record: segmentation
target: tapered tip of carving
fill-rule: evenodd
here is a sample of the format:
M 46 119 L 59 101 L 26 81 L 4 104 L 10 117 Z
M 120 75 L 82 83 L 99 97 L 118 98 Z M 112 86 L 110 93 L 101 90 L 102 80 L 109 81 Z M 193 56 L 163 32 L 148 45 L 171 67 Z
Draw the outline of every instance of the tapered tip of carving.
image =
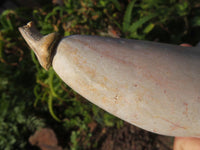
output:
M 57 33 L 51 33 L 45 36 L 44 36 L 41 34 L 39 32 L 36 28 L 33 22 L 32 21 L 28 23 L 27 24 L 27 25 L 20 27 L 19 26 L 19 30 L 23 37 L 30 47 L 35 53 L 40 63 L 44 69 L 48 70 L 50 67 L 52 62 L 52 58 L 55 50 L 61 38 L 61 36 Z

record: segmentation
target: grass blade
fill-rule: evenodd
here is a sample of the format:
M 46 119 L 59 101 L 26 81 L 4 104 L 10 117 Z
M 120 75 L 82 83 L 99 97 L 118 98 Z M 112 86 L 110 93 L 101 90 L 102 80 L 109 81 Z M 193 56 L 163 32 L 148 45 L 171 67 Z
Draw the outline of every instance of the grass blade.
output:
M 135 33 L 133 32 L 137 31 L 137 29 L 143 25 L 145 23 L 151 19 L 157 16 L 156 14 L 153 14 L 143 17 L 137 21 L 132 24 L 128 30 L 130 33 Z
M 127 32 L 129 28 L 131 22 L 132 10 L 136 1 L 137 0 L 134 0 L 129 3 L 124 15 L 123 22 L 123 28 L 122 26 L 123 32 Z
M 51 115 L 56 121 L 60 122 L 61 121 L 55 114 L 53 110 L 53 97 L 51 93 L 49 94 L 48 105 L 49 111 Z

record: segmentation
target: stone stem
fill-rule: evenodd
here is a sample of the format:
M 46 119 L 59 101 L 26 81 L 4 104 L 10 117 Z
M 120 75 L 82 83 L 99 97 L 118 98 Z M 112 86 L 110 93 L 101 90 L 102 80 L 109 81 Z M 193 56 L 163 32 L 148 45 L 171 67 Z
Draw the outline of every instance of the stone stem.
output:
M 42 67 L 47 70 L 50 68 L 52 61 L 53 56 L 56 48 L 61 38 L 61 36 L 57 33 L 51 33 L 45 36 L 44 36 L 41 34 L 39 32 L 36 28 L 33 22 L 30 22 L 26 24 L 28 25 L 22 26 L 24 27 L 19 27 L 19 30 L 23 37 L 30 47 L 35 53 Z

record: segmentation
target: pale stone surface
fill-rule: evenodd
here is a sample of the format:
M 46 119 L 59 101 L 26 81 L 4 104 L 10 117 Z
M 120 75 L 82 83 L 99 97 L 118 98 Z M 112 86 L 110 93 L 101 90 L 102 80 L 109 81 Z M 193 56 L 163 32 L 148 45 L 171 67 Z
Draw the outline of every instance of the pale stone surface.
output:
M 121 39 L 117 39 L 89 36 L 74 35 L 63 39 L 58 46 L 57 51 L 53 59 L 53 67 L 57 73 L 63 80 L 67 84 L 84 97 L 95 104 L 114 115 L 130 123 L 152 132 L 173 136 L 187 136 L 200 137 L 200 83 L 200 53 L 197 49 L 164 44 L 141 41 Z

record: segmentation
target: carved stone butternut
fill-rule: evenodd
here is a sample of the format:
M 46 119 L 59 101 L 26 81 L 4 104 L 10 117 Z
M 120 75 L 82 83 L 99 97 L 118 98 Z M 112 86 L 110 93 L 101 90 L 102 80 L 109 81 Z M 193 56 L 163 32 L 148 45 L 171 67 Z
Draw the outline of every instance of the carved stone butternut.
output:
M 31 22 L 26 25 L 26 26 L 19 28 L 26 41 L 35 52 L 42 66 L 47 69 L 52 65 L 54 69 L 64 82 L 85 98 L 110 113 L 132 124 L 149 131 L 160 134 L 174 136 L 183 136 L 200 137 L 200 52 L 195 48 L 184 47 L 160 43 L 125 39 L 118 39 L 94 36 L 74 35 L 60 39 L 58 35 L 54 33 L 43 37 L 36 30 Z

